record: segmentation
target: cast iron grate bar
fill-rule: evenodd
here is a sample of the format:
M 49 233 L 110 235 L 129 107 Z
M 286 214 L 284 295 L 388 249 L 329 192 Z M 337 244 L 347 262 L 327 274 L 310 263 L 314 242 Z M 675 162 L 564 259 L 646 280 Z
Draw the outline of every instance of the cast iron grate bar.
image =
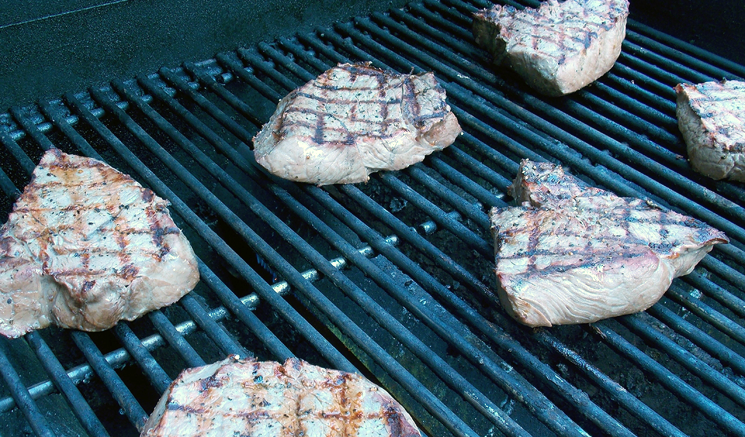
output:
M 203 364 L 209 354 L 194 343 L 189 333 L 204 333 L 223 355 L 247 350 L 227 327 L 231 315 L 251 331 L 277 360 L 294 354 L 252 311 L 258 304 L 289 322 L 334 368 L 355 369 L 343 353 L 351 354 L 395 392 L 408 391 L 415 400 L 409 403 L 427 428 L 472 436 L 493 429 L 518 435 L 526 424 L 536 433 L 579 434 L 585 432 L 627 435 L 642 426 L 666 435 L 689 433 L 690 421 L 673 424 L 666 408 L 625 387 L 624 376 L 611 372 L 579 344 L 567 347 L 566 329 L 528 331 L 517 326 L 503 315 L 473 305 L 472 299 L 495 302 L 493 279 L 473 270 L 458 250 L 438 242 L 450 236 L 483 261 L 492 259 L 486 208 L 506 205 L 503 195 L 521 158 L 557 160 L 622 195 L 652 198 L 724 229 L 734 244 L 718 248 L 688 277 L 676 281 L 664 299 L 644 314 L 598 323 L 583 331 L 678 398 L 673 401 L 705 416 L 704 421 L 734 433 L 743 433 L 743 390 L 738 383 L 745 369 L 742 289 L 744 192 L 737 184 L 709 181 L 691 172 L 675 155 L 682 146 L 675 125 L 671 86 L 678 80 L 696 80 L 742 72 L 742 68 L 633 22 L 620 62 L 598 84 L 558 103 L 539 98 L 487 68 L 483 54 L 471 43 L 469 13 L 480 5 L 452 0 L 411 5 L 408 11 L 373 15 L 318 32 L 220 55 L 214 60 L 126 82 L 112 81 L 112 89 L 92 89 L 93 107 L 84 95 L 67 95 L 64 103 L 40 101 L 41 116 L 27 116 L 25 109 L 12 108 L 13 129 L 0 132 L 0 142 L 27 174 L 34 168 L 26 150 L 56 146 L 60 131 L 70 146 L 99 159 L 98 151 L 126 165 L 164 197 L 195 234 L 256 293 L 238 298 L 233 280 L 226 282 L 200 259 L 203 281 L 222 306 L 209 310 L 191 296 L 177 305 L 191 319 L 176 325 L 167 310 L 150 314 L 151 336 L 136 336 L 131 328 L 142 323 L 122 324 L 113 330 L 124 347 L 103 355 L 87 333 L 69 333 L 88 361 L 65 372 L 64 367 L 46 369 L 52 379 L 27 388 L 2 369 L 20 391 L 0 400 L 4 412 L 17 402 L 25 415 L 41 414 L 32 400 L 52 392 L 56 383 L 89 434 L 99 425 L 73 386 L 95 371 L 137 429 L 146 416 L 140 401 L 115 371 L 131 359 L 157 393 L 176 375 L 155 357 L 166 342 L 188 366 Z M 414 231 L 409 217 L 391 213 L 367 187 L 342 186 L 337 189 L 295 186 L 266 177 L 249 158 L 251 137 L 268 115 L 263 109 L 336 62 L 366 60 L 401 71 L 433 69 L 446 87 L 451 105 L 467 132 L 450 148 L 403 172 L 375 176 L 370 184 L 407 202 L 409 209 L 430 218 L 437 233 Z M 190 199 L 196 196 L 236 231 L 280 280 L 271 287 L 205 220 Z M 368 335 L 351 310 L 329 299 L 336 294 L 349 298 L 381 328 L 407 347 L 403 356 L 394 356 Z M 415 358 L 481 416 L 468 423 L 454 400 L 435 396 L 436 391 L 407 368 Z M 358 270 L 419 322 L 407 329 L 354 276 Z M 417 298 L 390 278 L 391 273 L 370 260 L 384 258 L 422 287 Z M 302 256 L 302 263 L 286 259 L 264 240 L 268 228 Z M 430 331 L 464 362 L 429 352 L 431 345 L 418 337 Z M 334 347 L 306 318 L 326 326 L 341 343 Z M 11 200 L 19 190 L 3 170 L 0 185 Z M 313 230 L 301 236 L 283 220 L 297 220 Z M 441 281 L 440 269 L 461 284 L 457 292 Z M 605 395 L 635 417 L 616 416 Z M 521 407 L 542 423 L 523 422 L 525 415 L 511 413 Z M 384 239 L 375 222 L 394 232 Z M 292 306 L 276 292 L 298 297 Z M 602 395 L 589 396 L 581 387 L 592 387 Z M 658 362 L 649 357 L 661 350 L 666 359 Z M 468 362 L 477 373 L 460 375 Z M 432 264 L 420 265 L 413 254 Z M 36 345 L 36 333 L 25 340 Z M 301 274 L 299 264 L 312 267 Z M 212 192 L 220 183 L 226 190 Z M 298 304 L 309 312 L 297 313 Z
M 644 43 L 654 49 L 662 48 L 665 51 L 668 47 L 681 57 L 684 62 L 693 63 L 697 65 L 714 65 L 718 64 L 720 68 L 728 72 L 733 72 L 741 77 L 745 77 L 745 66 L 736 63 L 730 60 L 686 42 L 672 37 L 634 20 L 630 20 L 631 27 L 639 34 L 639 37 L 644 37 Z
M 140 431 L 145 423 L 148 416 L 132 393 L 113 368 L 108 363 L 98 348 L 88 335 L 78 331 L 70 333 L 77 346 L 83 353 L 88 362 L 120 406 L 131 423 Z
M 25 336 L 29 344 L 33 349 L 46 370 L 52 378 L 57 389 L 64 393 L 66 399 L 69 403 L 80 422 L 89 434 L 95 436 L 108 436 L 107 432 L 102 424 L 78 389 L 65 371 L 63 367 L 47 344 L 38 333 L 33 332 Z
M 31 397 L 18 373 L 6 354 L 9 342 L 4 338 L 0 340 L 0 373 L 13 397 L 33 430 L 37 435 L 46 437 L 55 435 L 50 428 L 48 422 Z

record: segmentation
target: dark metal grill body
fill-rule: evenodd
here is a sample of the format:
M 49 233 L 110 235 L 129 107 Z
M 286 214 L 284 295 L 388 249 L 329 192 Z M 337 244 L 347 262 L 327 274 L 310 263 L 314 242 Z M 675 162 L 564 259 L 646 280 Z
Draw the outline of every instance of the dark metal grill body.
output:
M 15 340 L 0 339 L 2 433 L 10 435 L 31 431 L 37 435 L 137 435 L 160 395 L 183 368 L 202 365 L 235 353 L 272 361 L 297 356 L 319 365 L 363 373 L 398 398 L 429 436 L 554 435 L 745 435 L 745 289 L 745 190 L 742 184 L 711 181 L 690 170 L 674 116 L 674 84 L 745 76 L 745 68 L 631 21 L 621 57 L 610 73 L 588 88 L 560 100 L 537 97 L 510 73 L 493 70 L 470 34 L 470 12 L 489 5 L 480 0 L 425 1 L 305 34 L 219 55 L 211 59 L 47 101 L 0 115 L 2 208 L 7 213 L 44 150 L 51 147 L 104 160 L 170 200 L 172 213 L 198 253 L 202 280 L 194 292 L 176 304 L 99 334 L 49 328 Z M 507 205 L 506 190 L 522 158 L 558 162 L 590 183 L 624 196 L 644 197 L 725 230 L 733 243 L 717 246 L 690 275 L 677 279 L 659 303 L 646 312 L 587 325 L 530 330 L 514 322 L 498 307 L 487 209 Z M 370 60 L 376 66 L 401 71 L 435 71 L 465 132 L 453 146 L 404 171 L 376 174 L 368 184 L 324 187 L 298 185 L 267 176 L 252 159 L 251 139 L 284 95 L 339 62 Z

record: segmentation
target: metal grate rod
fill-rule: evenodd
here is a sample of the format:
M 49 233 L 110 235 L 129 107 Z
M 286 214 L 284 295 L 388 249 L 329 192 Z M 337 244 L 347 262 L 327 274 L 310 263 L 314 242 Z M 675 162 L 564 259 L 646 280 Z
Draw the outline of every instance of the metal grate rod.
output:
M 119 404 L 129 420 L 140 432 L 148 417 L 146 413 L 116 372 L 109 364 L 98 348 L 90 338 L 88 334 L 78 331 L 72 331 L 71 334 L 73 340 L 81 351 L 92 368 Z
M 682 41 L 634 20 L 629 20 L 629 23 L 638 34 L 639 37 L 645 37 L 644 44 L 658 50 L 667 51 L 672 50 L 687 62 L 691 63 L 698 59 L 706 61 L 710 65 L 718 64 L 727 71 L 731 71 L 745 78 L 745 66 L 739 64 L 689 43 Z M 693 56 L 685 54 L 681 51 L 690 52 Z
M 690 404 L 695 406 L 711 420 L 737 435 L 745 435 L 745 425 L 735 417 L 703 395 L 670 371 L 634 346 L 618 334 L 609 329 L 605 321 L 600 321 L 589 326 L 602 339 L 623 355 L 657 378 L 658 381 L 672 391 L 687 400 Z
M 672 327 L 683 336 L 694 344 L 724 363 L 725 363 L 741 374 L 745 374 L 745 359 L 734 351 L 726 346 L 715 340 L 711 336 L 676 314 L 668 308 L 667 302 L 663 298 L 662 305 L 656 305 L 648 309 L 647 312 L 668 326 Z
M 32 332 L 24 336 L 27 342 L 35 352 L 37 356 L 59 391 L 64 394 L 64 397 L 71 407 L 74 413 L 87 432 L 93 437 L 108 436 L 107 432 L 76 386 L 50 348 L 37 332 Z M 29 389 L 29 394 L 32 396 Z
M 198 367 L 207 364 L 191 345 L 184 337 L 183 333 L 189 330 L 184 322 L 177 327 L 172 324 L 168 319 L 159 309 L 148 314 L 149 319 L 164 340 L 178 352 L 188 367 Z M 147 347 L 146 340 L 141 341 L 147 350 L 152 350 Z M 192 330 L 197 330 L 194 324 Z
M 543 345 L 557 352 L 576 368 L 585 374 L 592 381 L 607 392 L 609 396 L 634 415 L 645 422 L 652 429 L 663 435 L 670 436 L 687 436 L 683 432 L 648 406 L 642 402 L 625 388 L 606 375 L 599 369 L 586 361 L 582 356 L 556 339 L 546 331 L 540 331 L 533 337 Z
M 4 338 L 0 338 L 0 372 L 13 398 L 30 425 L 32 429 L 37 435 L 45 437 L 53 437 L 54 433 L 50 428 L 46 419 L 32 399 L 23 382 L 12 364 L 7 357 L 6 352 L 9 341 Z
M 113 329 L 114 333 L 148 378 L 156 393 L 164 393 L 172 381 L 160 365 L 143 345 L 140 340 L 126 323 L 120 321 Z
M 651 59 L 657 60 L 664 65 L 670 65 L 672 60 L 672 62 L 679 61 L 675 66 L 686 73 L 690 71 L 692 75 L 698 71 L 702 71 L 706 74 L 699 76 L 705 79 L 700 82 L 710 80 L 720 80 L 724 78 L 731 80 L 743 80 L 731 71 L 743 70 L 742 66 L 730 62 L 729 71 L 720 68 L 682 52 L 674 48 L 666 46 L 660 42 L 640 34 L 632 30 L 626 34 L 629 42 L 635 42 L 634 47 L 634 51 L 638 50 Z M 640 47 L 643 45 L 649 47 L 660 53 L 664 54 L 665 57 Z M 685 64 L 693 66 L 695 70 L 691 68 L 685 67 Z
M 642 338 L 653 343 L 680 363 L 690 371 L 740 405 L 745 407 L 745 390 L 702 361 L 689 352 L 683 349 L 672 340 L 663 335 L 659 335 L 659 331 L 648 324 L 642 322 L 640 317 L 633 317 L 625 316 L 618 319 L 621 324 L 637 334 Z

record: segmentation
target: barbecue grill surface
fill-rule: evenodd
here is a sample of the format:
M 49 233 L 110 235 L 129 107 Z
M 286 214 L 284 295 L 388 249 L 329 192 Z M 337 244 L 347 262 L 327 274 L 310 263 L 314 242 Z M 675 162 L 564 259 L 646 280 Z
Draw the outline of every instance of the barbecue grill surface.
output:
M 0 206 L 6 214 L 44 150 L 51 147 L 104 160 L 170 200 L 173 218 L 190 240 L 199 258 L 202 282 L 178 304 L 96 334 L 50 328 L 13 340 L 0 339 L 0 435 L 136 435 L 162 392 L 183 368 L 214 362 L 232 353 L 279 361 L 294 355 L 317 365 L 362 373 L 399 398 L 428 436 L 554 435 L 682 435 L 745 434 L 745 339 L 743 289 L 745 282 L 745 188 L 742 184 L 712 181 L 691 171 L 675 119 L 674 84 L 744 76 L 745 68 L 631 20 L 621 56 L 611 72 L 590 86 L 566 98 L 539 98 L 510 72 L 495 71 L 470 35 L 470 13 L 488 5 L 481 1 L 444 0 L 419 3 L 219 55 L 214 58 L 86 90 L 0 114 Z M 733 243 L 716 246 L 691 275 L 677 279 L 661 301 L 645 313 L 584 325 L 532 330 L 515 323 L 498 306 L 487 210 L 510 203 L 506 190 L 522 158 L 559 163 L 589 183 L 623 196 L 643 197 L 702 220 L 727 233 Z M 448 101 L 465 131 L 453 146 L 404 171 L 376 174 L 368 184 L 323 187 L 295 184 L 269 176 L 252 160 L 251 139 L 285 94 L 340 62 L 369 61 L 375 66 L 405 72 L 434 71 L 448 93 Z

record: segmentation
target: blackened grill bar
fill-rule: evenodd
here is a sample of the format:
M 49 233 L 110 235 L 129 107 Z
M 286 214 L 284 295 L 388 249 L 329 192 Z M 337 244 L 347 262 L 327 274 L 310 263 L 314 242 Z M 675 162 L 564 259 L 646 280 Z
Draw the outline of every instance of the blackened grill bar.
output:
M 218 55 L 215 60 L 162 70 L 157 74 L 90 90 L 90 94 L 67 95 L 64 102 L 39 101 L 40 113 L 13 107 L 10 115 L 17 124 L 0 133 L 6 152 L 29 176 L 37 148 L 59 147 L 101 159 L 99 152 L 133 170 L 132 174 L 169 200 L 196 240 L 215 254 L 199 261 L 205 296 L 215 296 L 208 307 L 191 295 L 176 305 L 193 321 L 177 323 L 169 308 L 147 316 L 152 329 L 137 320 L 112 330 L 124 350 L 110 363 L 89 334 L 68 333 L 136 430 L 147 415 L 133 385 L 116 371 L 130 359 L 143 374 L 141 381 L 159 393 L 176 374 L 158 358 L 161 350 L 173 349 L 185 367 L 203 364 L 210 354 L 193 334 L 202 332 L 220 353 L 252 353 L 226 328 L 232 316 L 267 349 L 262 358 L 284 360 L 300 347 L 256 317 L 270 311 L 289 324 L 331 367 L 369 372 L 403 401 L 429 434 L 482 435 L 497 431 L 510 435 L 531 433 L 629 435 L 646 428 L 667 436 L 710 431 L 716 426 L 735 434 L 743 433 L 744 392 L 737 380 L 745 372 L 742 297 L 744 229 L 743 190 L 736 184 L 709 181 L 695 174 L 676 155 L 683 147 L 676 129 L 671 87 L 674 81 L 742 75 L 742 68 L 633 22 L 618 65 L 598 83 L 561 102 L 536 97 L 490 70 L 484 54 L 470 42 L 470 12 L 487 4 L 431 1 L 337 25 L 333 28 Z M 735 243 L 715 250 L 690 276 L 677 280 L 660 303 L 645 314 L 601 322 L 580 331 L 589 339 L 574 338 L 568 329 L 525 331 L 501 313 L 483 309 L 478 302 L 496 302 L 491 271 L 475 270 L 458 247 L 493 263 L 486 210 L 506 205 L 503 196 L 522 156 L 537 160 L 556 159 L 592 180 L 625 196 L 648 197 L 723 228 Z M 447 90 L 451 106 L 467 132 L 452 147 L 404 171 L 377 175 L 369 185 L 328 188 L 297 186 L 268 178 L 250 158 L 250 140 L 279 98 L 337 62 L 372 60 L 374 65 L 404 71 L 434 70 Z M 71 362 L 42 348 L 42 333 L 32 333 L 23 340 L 8 341 L 6 351 L 24 341 L 33 346 L 48 373 L 89 435 L 101 435 L 101 423 L 82 398 L 63 366 Z M 631 386 L 631 380 L 594 354 L 625 360 L 682 411 L 698 412 L 706 428 L 681 420 L 668 408 Z M 273 288 L 212 224 L 195 202 L 201 202 L 286 284 Z M 32 396 L 10 362 L 1 371 L 20 410 L 29 417 L 44 417 L 33 400 L 52 391 Z M 0 188 L 13 200 L 24 179 L 2 170 Z M 414 215 L 392 214 L 372 188 L 402 201 Z M 225 276 L 223 262 L 259 299 L 238 297 L 234 279 Z M 431 218 L 437 232 L 417 232 L 411 227 Z M 38 435 L 52 432 L 43 419 L 33 423 Z M 415 281 L 416 290 L 397 281 L 401 273 Z M 386 343 L 389 337 L 402 351 L 394 353 Z M 418 323 L 409 324 L 398 313 L 411 315 Z M 290 246 L 299 259 L 279 250 Z M 276 293 L 279 287 L 290 292 L 285 298 Z M 268 244 L 269 230 L 277 241 Z
M 735 63 L 728 59 L 666 34 L 634 20 L 631 20 L 631 24 L 635 32 L 631 33 L 630 37 L 638 40 L 651 49 L 664 52 L 681 61 L 695 66 L 700 69 L 717 68 L 717 71 L 722 71 L 726 73 L 722 77 L 727 77 L 733 72 L 741 77 L 745 77 L 745 66 Z
M 49 426 L 44 416 L 32 399 L 25 386 L 12 363 L 9 360 L 4 349 L 8 342 L 3 338 L 0 347 L 0 371 L 6 384 L 12 395 L 20 407 L 23 414 L 33 430 L 37 435 L 46 437 L 54 435 Z

